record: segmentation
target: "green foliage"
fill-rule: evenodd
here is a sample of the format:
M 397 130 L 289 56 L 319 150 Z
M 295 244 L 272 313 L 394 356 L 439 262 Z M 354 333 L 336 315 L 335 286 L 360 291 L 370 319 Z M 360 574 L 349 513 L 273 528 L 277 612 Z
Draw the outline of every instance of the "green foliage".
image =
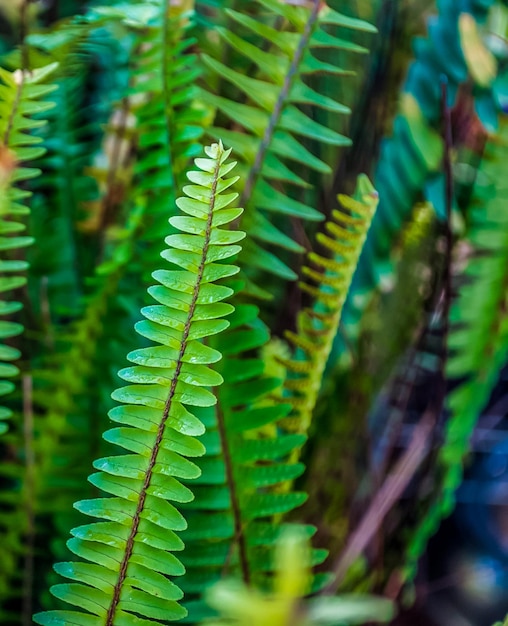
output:
M 91 1 L 77 13 L 76 1 L 9 6 L 12 31 L 0 44 L 5 53 L 0 72 L 0 177 L 2 318 L 0 440 L 0 624 L 44 624 L 149 626 L 174 622 L 274 626 L 390 621 L 391 603 L 364 593 L 332 597 L 331 588 L 344 576 L 345 590 L 378 593 L 411 579 L 430 535 L 452 507 L 470 436 L 508 358 L 505 325 L 508 244 L 505 221 L 506 120 L 495 123 L 506 102 L 502 20 L 488 18 L 493 2 L 443 1 L 425 39 L 418 39 L 393 128 L 390 113 L 398 86 L 389 78 L 404 73 L 389 50 L 393 42 L 378 39 L 376 58 L 367 54 L 377 29 L 408 39 L 415 31 L 393 3 L 308 0 L 199 0 Z M 444 397 L 449 416 L 442 439 L 440 415 L 423 416 L 438 451 L 426 439 L 418 450 L 421 466 L 411 469 L 412 450 L 398 447 L 416 383 L 430 384 L 424 364 L 448 342 L 437 362 L 451 383 Z M 443 167 L 445 121 L 451 107 L 453 181 Z M 455 299 L 447 333 L 447 248 L 452 247 Z M 428 501 L 398 500 L 407 484 L 419 497 L 431 480 L 437 486 Z M 442 235 L 439 219 L 451 210 L 452 241 Z M 348 572 L 341 571 L 344 554 L 356 565 Z M 441 77 L 447 76 L 447 102 L 442 102 Z M 217 141 L 201 155 L 205 134 Z M 455 184 L 455 197 L 443 194 L 444 183 Z M 386 493 L 382 514 L 370 508 Z M 378 146 L 380 128 L 391 137 Z M 493 22 L 496 38 L 485 36 Z M 14 413 L 8 433 L 4 420 Z M 232 149 L 239 164 L 227 160 Z
M 220 621 L 210 622 L 210 626 L 285 626 L 290 624 L 301 625 L 325 625 L 354 624 L 366 621 L 379 622 L 387 622 L 393 618 L 393 609 L 390 602 L 384 599 L 362 596 L 323 597 L 303 602 L 310 585 L 310 553 L 305 536 L 289 529 L 280 538 L 277 544 L 276 563 L 276 573 L 273 585 L 273 592 L 262 594 L 237 583 L 225 581 L 218 584 L 207 593 L 208 601 L 224 616 Z
M 136 46 L 140 52 L 133 68 L 131 98 L 142 104 L 135 106 L 139 139 L 139 157 L 134 170 L 137 194 L 148 199 L 147 216 L 148 223 L 144 235 L 146 242 L 157 241 L 167 219 L 167 198 L 173 198 L 191 159 L 199 154 L 199 141 L 203 133 L 203 114 L 195 105 L 198 90 L 195 82 L 202 72 L 196 57 L 190 49 L 196 40 L 189 35 L 192 24 L 189 18 L 178 14 L 165 17 L 169 6 L 168 2 L 162 2 L 160 12 L 138 36 Z M 154 254 L 147 262 L 147 267 L 157 262 Z
M 323 217 L 315 208 L 294 198 L 292 193 L 281 191 L 287 187 L 301 189 L 309 188 L 308 171 L 318 172 L 319 176 L 330 173 L 330 166 L 306 147 L 323 145 L 346 146 L 351 143 L 347 138 L 315 121 L 310 111 L 321 108 L 340 114 L 348 113 L 349 109 L 333 99 L 312 89 L 307 82 L 320 73 L 330 73 L 337 77 L 351 74 L 335 64 L 321 61 L 315 53 L 321 48 L 366 53 L 365 48 L 331 34 L 327 26 L 371 32 L 375 30 L 370 24 L 341 15 L 319 0 L 313 0 L 308 8 L 288 5 L 274 0 L 258 0 L 261 7 L 271 15 L 270 25 L 239 11 L 227 10 L 235 30 L 246 33 L 245 39 L 231 29 L 219 28 L 218 32 L 224 41 L 242 57 L 243 64 L 253 68 L 252 74 L 234 68 L 210 56 L 205 56 L 204 61 L 209 71 L 231 84 L 239 95 L 233 99 L 207 92 L 204 98 L 224 116 L 242 127 L 242 131 L 216 124 L 210 131 L 213 136 L 222 137 L 242 157 L 242 202 L 246 210 L 241 226 L 251 234 L 242 254 L 242 261 L 252 281 L 259 272 L 269 272 L 283 279 L 292 280 L 298 276 L 278 255 L 268 250 L 267 245 L 294 253 L 302 252 L 302 246 L 288 236 L 279 225 L 278 216 L 301 220 L 320 221 Z M 266 291 L 252 285 L 251 290 L 259 296 L 270 297 Z M 280 32 L 277 28 L 276 21 L 286 24 L 288 28 Z M 299 174 L 299 164 L 306 164 L 303 176 Z
M 44 97 L 53 91 L 53 86 L 41 84 L 55 70 L 55 65 L 50 65 L 30 73 L 19 69 L 12 73 L 5 70 L 0 71 L 2 82 L 0 94 L 0 139 L 1 143 L 0 166 L 0 211 L 1 215 L 0 228 L 0 250 L 3 254 L 1 272 L 7 274 L 0 279 L 0 290 L 7 296 L 13 291 L 26 285 L 26 278 L 23 274 L 29 265 L 22 259 L 11 258 L 16 250 L 21 250 L 34 243 L 32 238 L 22 234 L 26 227 L 23 221 L 29 210 L 25 203 L 31 194 L 18 186 L 41 173 L 38 169 L 30 167 L 22 167 L 25 162 L 41 157 L 46 150 L 39 145 L 42 139 L 26 132 L 44 125 L 44 121 L 36 118 L 54 105 L 43 101 Z M 19 369 L 10 362 L 20 358 L 20 352 L 11 346 L 2 344 L 0 359 L 2 361 L 0 377 L 8 379 L 19 374 Z M 0 333 L 3 339 L 9 339 L 23 333 L 23 327 L 19 323 L 3 320 L 0 323 Z M 1 303 L 1 316 L 9 316 L 19 311 L 23 307 L 19 301 L 5 299 Z M 1 380 L 0 385 L 0 395 L 5 395 L 13 391 L 14 385 L 8 380 Z M 0 419 L 5 420 L 13 414 L 9 409 L 3 406 L 0 410 Z M 3 422 L 0 426 L 0 432 L 6 432 L 7 426 Z
M 226 382 L 217 391 L 217 408 L 203 416 L 207 433 L 201 438 L 207 453 L 198 463 L 203 472 L 196 482 L 194 501 L 184 507 L 189 526 L 182 536 L 187 546 L 182 559 L 187 572 L 182 578 L 182 589 L 191 597 L 198 597 L 189 607 L 189 618 L 194 624 L 209 613 L 200 596 L 206 588 L 220 579 L 224 570 L 235 574 L 246 582 L 254 581 L 260 585 L 273 568 L 273 546 L 280 533 L 280 526 L 274 518 L 290 511 L 305 501 L 306 497 L 302 492 L 279 493 L 276 486 L 303 473 L 303 465 L 288 461 L 288 455 L 303 444 L 305 437 L 301 435 L 285 435 L 278 432 L 277 423 L 288 414 L 290 406 L 279 404 L 269 394 L 280 384 L 279 380 L 266 375 L 263 361 L 251 355 L 263 346 L 269 338 L 268 328 L 260 321 L 258 307 L 239 303 L 230 318 L 231 326 L 213 343 L 225 356 L 218 369 Z M 321 550 L 314 554 L 315 563 L 325 557 Z M 305 530 L 312 534 L 312 527 Z
M 496 96 L 491 74 L 496 72 L 496 61 L 479 36 L 470 36 L 481 28 L 496 2 L 489 0 L 471 5 L 468 0 L 446 0 L 438 4 L 439 12 L 428 32 L 428 36 L 417 38 L 415 44 L 415 60 L 411 63 L 402 92 L 401 109 L 393 124 L 393 131 L 383 144 L 374 179 L 374 183 L 380 194 L 380 205 L 360 261 L 359 267 L 345 313 L 349 334 L 356 335 L 358 321 L 367 300 L 364 294 L 371 293 L 374 286 L 389 281 L 393 271 L 390 253 L 403 225 L 407 220 L 415 203 L 423 196 L 433 204 L 438 217 L 442 220 L 445 216 L 444 195 L 444 179 L 441 166 L 442 142 L 440 129 L 441 117 L 441 84 L 445 81 L 450 107 L 460 98 L 462 87 L 470 75 L 472 54 L 477 60 L 473 83 L 474 108 L 488 131 L 495 127 L 495 104 Z M 469 37 L 461 37 L 465 20 L 469 25 Z M 458 145 L 464 142 L 459 135 L 456 139 Z M 469 50 L 472 42 L 476 50 Z
M 238 267 L 220 262 L 237 254 L 241 248 L 235 244 L 245 236 L 241 231 L 229 232 L 220 228 L 238 217 L 242 209 L 228 208 L 238 195 L 225 192 L 237 181 L 237 177 L 225 178 L 236 164 L 227 162 L 230 151 L 225 151 L 220 143 L 206 149 L 207 158 L 195 159 L 199 170 L 188 173 L 191 184 L 184 188 L 187 197 L 180 197 L 176 202 L 185 215 L 172 217 L 171 224 L 181 232 L 165 238 L 169 248 L 161 254 L 175 269 L 156 270 L 154 277 L 160 284 L 148 290 L 158 304 L 143 308 L 145 319 L 136 325 L 137 332 L 157 345 L 135 350 L 127 356 L 134 365 L 120 371 L 120 376 L 130 384 L 115 391 L 112 398 L 124 404 L 111 409 L 110 418 L 121 426 L 105 431 L 105 439 L 130 453 L 98 459 L 93 465 L 99 471 L 89 477 L 90 482 L 111 497 L 80 501 L 75 506 L 84 514 L 104 520 L 76 528 L 68 545 L 72 552 L 86 561 L 56 565 L 58 573 L 76 582 L 56 585 L 52 590 L 55 596 L 87 612 L 54 611 L 37 615 L 35 619 L 40 624 L 95 623 L 94 615 L 109 624 L 131 619 L 137 614 L 156 621 L 181 618 L 186 612 L 177 603 L 182 595 L 178 587 L 162 575 L 178 576 L 184 572 L 181 563 L 169 553 L 184 547 L 175 531 L 185 530 L 186 523 L 180 512 L 169 502 L 188 502 L 194 495 L 178 479 L 196 479 L 200 473 L 199 468 L 187 458 L 199 456 L 205 451 L 195 437 L 203 432 L 203 425 L 187 407 L 214 405 L 216 399 L 205 387 L 221 385 L 222 379 L 207 366 L 218 361 L 222 354 L 200 341 L 224 330 L 229 324 L 222 318 L 234 309 L 221 301 L 231 295 L 232 289 L 214 283 L 238 272 Z
M 325 368 L 339 324 L 343 308 L 359 256 L 378 203 L 378 194 L 366 176 L 360 176 L 353 198 L 342 195 L 338 197 L 343 207 L 343 211 L 333 210 L 332 219 L 325 224 L 326 233 L 319 233 L 316 240 L 332 257 L 325 257 L 313 252 L 308 255 L 308 264 L 303 267 L 302 273 L 308 282 L 301 284 L 302 290 L 313 298 L 313 306 L 301 311 L 296 333 L 288 332 L 287 337 L 297 349 L 294 359 L 282 361 L 292 375 L 287 377 L 285 386 L 292 405 L 292 413 L 287 423 L 290 431 L 303 432 L 308 430 L 321 386 Z M 285 394 L 282 399 L 288 400 Z
M 418 559 L 421 555 L 429 538 L 437 529 L 440 521 L 452 511 L 455 503 L 455 493 L 462 480 L 464 460 L 469 450 L 469 442 L 479 416 L 487 404 L 498 378 L 500 369 L 508 358 L 508 323 L 506 311 L 507 278 L 505 269 L 508 261 L 508 238 L 507 217 L 505 209 L 508 193 L 505 177 L 506 160 L 508 156 L 508 119 L 502 114 L 498 136 L 490 141 L 483 157 L 479 180 L 474 189 L 467 242 L 470 247 L 467 267 L 461 278 L 463 284 L 451 312 L 452 329 L 449 345 L 451 352 L 447 367 L 449 377 L 463 382 L 449 393 L 447 405 L 450 412 L 443 444 L 437 459 L 439 491 L 432 500 L 429 510 L 409 543 L 407 576 L 414 576 Z

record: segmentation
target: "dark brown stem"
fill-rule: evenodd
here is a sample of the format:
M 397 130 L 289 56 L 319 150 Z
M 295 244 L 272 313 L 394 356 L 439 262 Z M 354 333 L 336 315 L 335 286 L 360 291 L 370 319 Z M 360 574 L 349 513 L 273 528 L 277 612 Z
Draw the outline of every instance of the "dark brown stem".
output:
M 182 335 L 181 345 L 175 370 L 152 452 L 141 490 L 133 520 L 131 530 L 127 540 L 124 554 L 119 571 L 118 579 L 113 592 L 113 597 L 105 621 L 105 626 L 113 626 L 116 610 L 118 606 L 130 559 L 133 551 L 135 538 L 137 534 L 149 487 L 164 433 L 166 422 L 170 412 L 177 385 L 179 379 L 192 321 L 198 298 L 208 250 L 210 243 L 214 207 L 220 168 L 220 153 L 217 158 L 217 165 L 215 170 L 205 234 L 205 241 L 187 318 Z
M 241 512 L 239 500 L 236 488 L 233 465 L 227 433 L 224 416 L 219 402 L 217 409 L 217 415 L 218 429 L 221 441 L 222 454 L 224 461 L 226 473 L 226 479 L 231 499 L 231 504 L 234 522 L 234 527 L 235 541 L 238 545 L 240 564 L 243 579 L 246 584 L 250 584 L 250 573 L 247 552 L 246 541 L 241 516 Z

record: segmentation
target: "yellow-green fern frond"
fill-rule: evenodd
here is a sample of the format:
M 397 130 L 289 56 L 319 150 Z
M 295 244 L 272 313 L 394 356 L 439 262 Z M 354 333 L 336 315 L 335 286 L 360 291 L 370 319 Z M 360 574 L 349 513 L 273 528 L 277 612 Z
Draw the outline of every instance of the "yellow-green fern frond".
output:
M 338 327 L 343 307 L 359 256 L 378 202 L 378 195 L 366 176 L 360 175 L 354 197 L 339 195 L 342 210 L 334 210 L 331 218 L 325 225 L 325 232 L 318 234 L 318 241 L 327 252 L 327 257 L 311 251 L 302 272 L 306 279 L 301 285 L 302 290 L 311 295 L 314 301 L 311 307 L 304 309 L 299 316 L 297 332 L 288 332 L 287 337 L 296 349 L 293 359 L 284 361 L 290 373 L 285 384 L 286 390 L 285 401 L 290 401 L 293 407 L 290 417 L 284 423 L 290 431 L 305 433 L 309 427 L 319 391 L 324 371 Z

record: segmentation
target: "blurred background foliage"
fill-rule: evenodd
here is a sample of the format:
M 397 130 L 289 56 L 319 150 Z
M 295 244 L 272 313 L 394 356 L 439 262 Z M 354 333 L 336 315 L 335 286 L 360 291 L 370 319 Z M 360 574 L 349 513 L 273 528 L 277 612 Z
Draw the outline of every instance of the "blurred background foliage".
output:
M 329 0 L 328 6 L 376 26 L 377 33 L 334 26 L 329 29 L 349 42 L 341 49 L 322 44 L 318 60 L 347 70 L 346 76 L 316 70 L 306 84 L 343 107 L 298 103 L 306 119 L 351 140 L 326 140 L 311 132 L 286 149 L 303 152 L 285 176 L 301 179 L 286 194 L 308 221 L 293 213 L 261 212 L 247 227 L 260 236 L 243 261 L 251 295 L 261 308 L 261 323 L 271 339 L 262 351 L 265 371 L 279 379 L 289 375 L 287 332 L 299 332 L 301 312 L 312 301 L 301 280 L 306 271 L 303 253 L 318 249 L 323 217 L 331 217 L 338 194 L 353 195 L 359 174 L 369 174 L 380 201 L 360 257 L 326 367 L 302 459 L 308 468 L 294 483 L 309 499 L 285 517 L 317 528 L 312 545 L 330 552 L 324 564 L 314 563 L 330 593 L 376 593 L 396 602 L 395 624 L 490 625 L 508 612 L 508 12 L 505 1 L 483 0 Z M 192 158 L 201 154 L 200 142 L 220 138 L 233 148 L 246 181 L 252 173 L 253 132 L 229 103 L 251 103 L 264 94 L 246 94 L 217 64 L 254 77 L 254 64 L 224 31 L 260 42 L 242 29 L 232 10 L 284 31 L 286 21 L 271 18 L 265 5 L 245 0 L 189 0 L 167 4 L 167 33 L 160 21 L 162 3 L 154 1 L 0 0 L 0 66 L 11 72 L 57 65 L 48 80 L 33 73 L 33 120 L 48 120 L 28 130 L 46 151 L 17 156 L 33 170 L 17 178 L 17 194 L 30 211 L 18 218 L 34 241 L 20 241 L 16 254 L 0 239 L 1 262 L 18 262 L 19 283 L 1 283 L 9 303 L 0 329 L 8 347 L 0 355 L 2 413 L 7 425 L 0 441 L 0 625 L 31 624 L 32 612 L 53 605 L 47 588 L 55 579 L 52 562 L 66 558 L 68 531 L 80 522 L 72 502 L 98 493 L 86 480 L 93 460 L 110 451 L 103 436 L 119 370 L 134 342 L 133 332 L 168 227 L 167 223 Z M 225 623 L 246 624 L 227 604 L 236 593 L 261 607 L 266 598 L 226 584 L 210 601 L 223 607 Z M 181 98 L 169 111 L 163 85 L 177 77 L 177 62 L 185 69 Z M 0 193 L 6 193 L 14 165 L 7 150 L 0 150 Z M 14 106 L 3 90 L 0 131 L 5 140 Z M 258 49 L 272 53 L 276 45 L 263 38 Z M 16 85 L 16 74 L 0 74 L 3 83 Z M 281 422 L 275 433 L 293 432 L 290 422 Z M 271 395 L 291 396 L 281 382 Z M 185 46 L 174 20 L 185 22 Z M 311 167 L 309 152 L 326 165 Z M 246 188 L 241 201 L 256 207 Z M 12 269 L 0 265 L 2 282 Z M 258 437 L 273 436 L 270 425 Z M 46 95 L 41 84 L 57 86 Z M 287 0 L 286 5 L 315 4 Z

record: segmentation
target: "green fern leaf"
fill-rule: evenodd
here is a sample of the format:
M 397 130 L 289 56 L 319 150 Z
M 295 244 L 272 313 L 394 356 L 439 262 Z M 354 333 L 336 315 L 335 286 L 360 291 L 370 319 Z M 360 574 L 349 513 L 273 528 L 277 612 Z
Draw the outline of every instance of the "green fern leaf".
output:
M 112 213 L 124 211 L 126 206 L 113 207 L 108 198 L 118 197 L 119 186 L 129 189 L 123 195 L 133 200 L 125 203 L 130 211 L 126 226 L 120 230 L 118 223 L 114 229 L 115 237 L 107 236 L 106 260 L 96 269 L 96 276 L 89 282 L 94 292 L 87 299 L 83 315 L 62 338 L 64 347 L 51 358 L 43 371 L 37 372 L 40 388 L 36 395 L 37 405 L 47 411 L 47 422 L 38 439 L 41 457 L 37 506 L 44 514 L 51 514 L 56 528 L 66 537 L 78 515 L 70 505 L 83 494 L 82 484 L 89 470 L 85 440 L 90 441 L 89 448 L 98 448 L 93 442 L 99 435 L 79 412 L 88 401 L 87 387 L 103 377 L 109 384 L 109 371 L 116 367 L 115 354 L 102 349 L 105 340 L 111 340 L 112 330 L 120 326 L 118 316 L 127 317 L 120 303 L 129 297 L 138 310 L 142 299 L 133 294 L 132 281 L 138 281 L 158 266 L 160 234 L 168 231 L 168 203 L 173 209 L 176 184 L 181 188 L 184 172 L 192 156 L 197 156 L 202 148 L 195 142 L 201 136 L 200 115 L 191 105 L 196 92 L 193 82 L 198 67 L 194 57 L 188 53 L 190 17 L 179 15 L 179 8 L 170 7 L 165 0 L 157 6 L 146 2 L 147 11 L 139 14 L 153 16 L 147 27 L 133 29 L 131 84 L 128 95 L 112 113 L 99 162 L 107 163 L 107 168 L 93 168 L 102 190 L 100 219 L 112 219 Z M 135 20 L 126 6 L 126 13 L 119 9 L 108 15 L 108 25 L 118 27 L 118 20 Z M 78 365 L 63 380 L 61 375 L 62 363 L 70 361 Z M 63 539 L 52 541 L 56 558 L 63 558 Z M 129 173 L 131 155 L 137 145 L 138 151 L 133 176 Z M 162 316 L 152 307 L 150 320 L 159 323 Z M 173 251 L 175 263 L 179 263 L 177 251 Z
M 7 275 L 0 278 L 0 291 L 5 294 L 26 285 L 26 278 L 23 273 L 29 265 L 23 260 L 11 260 L 12 251 L 24 249 L 33 243 L 33 238 L 22 234 L 25 228 L 21 217 L 30 213 L 25 203 L 31 193 L 14 185 L 37 176 L 41 173 L 38 169 L 18 165 L 38 158 L 44 154 L 45 149 L 39 145 L 43 141 L 28 131 L 44 125 L 44 121 L 36 118 L 54 105 L 41 99 L 54 90 L 53 86 L 41 84 L 55 68 L 56 63 L 30 72 L 16 71 L 12 73 L 0 67 L 0 145 L 1 149 L 0 196 L 0 250 L 3 254 L 0 270 Z M 20 370 L 10 362 L 19 358 L 20 354 L 17 349 L 3 344 L 0 348 L 0 397 L 9 393 L 14 389 L 13 383 L 7 379 L 17 375 Z M 11 321 L 1 320 L 0 325 L 0 338 L 9 339 L 23 332 L 22 324 Z M 3 299 L 0 304 L 0 312 L 2 316 L 11 315 L 23 308 L 20 302 Z M 0 407 L 0 421 L 11 417 L 11 411 L 4 407 Z M 5 432 L 7 428 L 5 424 L 0 422 L 0 433 Z
M 253 305 L 239 304 L 229 319 L 231 325 L 224 334 L 210 342 L 225 355 L 218 369 L 225 382 L 217 391 L 218 406 L 202 410 L 200 415 L 207 428 L 201 439 L 207 454 L 197 462 L 202 471 L 201 475 L 194 483 L 195 500 L 183 506 L 189 525 L 182 535 L 187 547 L 181 558 L 187 571 L 181 580 L 181 588 L 185 591 L 189 613 L 187 623 L 197 623 L 212 614 L 201 595 L 226 573 L 263 586 L 274 572 L 274 549 L 277 541 L 287 525 L 280 523 L 280 516 L 293 510 L 307 499 L 303 492 L 282 493 L 280 487 L 303 473 L 304 465 L 288 461 L 289 457 L 305 442 L 305 435 L 280 433 L 277 424 L 286 417 L 291 407 L 276 401 L 275 395 L 282 381 L 266 374 L 264 361 L 256 355 L 269 339 L 269 330 L 259 318 L 259 309 Z M 326 553 L 320 549 L 312 552 L 313 565 L 323 561 Z M 315 529 L 309 526 L 300 530 L 310 537 Z
M 214 128 L 210 132 L 225 139 L 242 156 L 244 179 L 241 201 L 246 210 L 241 226 L 251 235 L 242 254 L 242 267 L 248 267 L 251 280 L 259 271 L 271 273 L 289 281 L 298 277 L 277 255 L 267 249 L 267 245 L 293 252 L 303 252 L 302 248 L 264 215 L 281 214 L 305 220 L 320 221 L 323 216 L 311 206 L 293 199 L 279 188 L 281 184 L 307 188 L 311 185 L 299 175 L 298 164 L 303 164 L 320 175 L 331 172 L 330 167 L 305 147 L 304 140 L 340 146 L 350 145 L 350 140 L 333 130 L 314 121 L 311 116 L 299 109 L 299 105 L 310 105 L 341 113 L 349 113 L 348 109 L 329 97 L 321 95 L 308 86 L 305 80 L 322 71 L 343 76 L 352 74 L 332 64 L 319 61 L 312 53 L 323 46 L 359 52 L 367 50 L 331 35 L 326 29 L 328 25 L 339 25 L 348 29 L 376 31 L 370 24 L 343 16 L 330 8 L 320 0 L 313 0 L 310 7 L 297 7 L 273 0 L 258 0 L 263 12 L 288 24 L 290 29 L 283 31 L 249 15 L 231 10 L 225 11 L 237 26 L 249 32 L 249 40 L 227 29 L 218 29 L 223 40 L 258 70 L 250 75 L 232 68 L 217 59 L 204 55 L 203 59 L 210 72 L 232 84 L 248 99 L 243 103 L 209 93 L 203 97 L 234 124 L 243 126 L 243 132 L 226 128 Z M 259 296 L 270 297 L 268 293 L 250 282 L 250 290 Z M 258 39 L 251 43 L 252 36 Z
M 354 198 L 341 195 L 339 199 L 345 210 L 333 212 L 333 218 L 325 224 L 325 231 L 317 235 L 318 242 L 327 250 L 329 257 L 310 252 L 302 272 L 307 281 L 301 283 L 302 290 L 310 295 L 314 302 L 311 308 L 304 309 L 299 316 L 297 332 L 286 332 L 287 337 L 296 349 L 294 359 L 282 359 L 283 363 L 291 374 L 286 380 L 283 401 L 291 401 L 292 409 L 290 417 L 285 423 L 286 428 L 291 432 L 305 433 L 309 428 L 324 372 L 341 317 L 342 311 L 364 242 L 378 203 L 378 195 L 365 175 L 360 175 Z
M 167 576 L 182 576 L 184 566 L 170 553 L 183 548 L 182 540 L 175 533 L 186 529 L 186 521 L 171 501 L 179 504 L 193 500 L 192 492 L 180 481 L 197 479 L 200 469 L 187 458 L 202 455 L 205 449 L 194 438 L 204 432 L 204 425 L 193 413 L 192 407 L 213 406 L 216 397 L 203 386 L 212 380 L 215 386 L 223 381 L 206 367 L 220 360 L 221 353 L 199 341 L 224 329 L 228 324 L 218 318 L 233 311 L 233 307 L 222 302 L 233 291 L 214 282 L 238 272 L 236 266 L 219 263 L 241 251 L 237 244 L 245 235 L 239 231 L 229 232 L 218 227 L 236 218 L 241 210 L 226 208 L 236 199 L 236 194 L 223 194 L 238 178 L 224 178 L 234 165 L 225 161 L 231 152 L 216 144 L 206 150 L 207 158 L 195 159 L 199 172 L 188 173 L 192 184 L 184 188 L 187 197 L 178 198 L 177 204 L 188 217 L 174 217 L 169 221 L 181 233 L 167 236 L 168 251 L 163 253 L 174 269 L 156 271 L 153 276 L 161 284 L 148 290 L 160 304 L 143 310 L 146 319 L 135 325 L 138 333 L 159 345 L 132 351 L 128 357 L 133 365 L 119 372 L 130 384 L 114 392 L 113 398 L 123 403 L 110 411 L 110 418 L 120 426 L 105 432 L 105 438 L 129 453 L 100 459 L 93 464 L 99 472 L 90 477 L 91 483 L 111 496 L 78 502 L 75 506 L 84 514 L 104 520 L 74 529 L 68 547 L 84 562 L 59 564 L 56 571 L 75 582 L 53 586 L 52 591 L 56 597 L 78 607 L 81 611 L 56 610 L 36 615 L 35 620 L 41 624 L 112 624 L 157 623 L 182 618 L 187 612 L 177 603 L 183 593 Z M 150 320 L 155 307 L 158 317 L 156 322 Z
M 202 439 L 207 454 L 199 463 L 203 473 L 196 483 L 194 501 L 185 505 L 189 528 L 183 533 L 187 549 L 182 557 L 187 571 L 180 584 L 190 599 L 188 623 L 196 623 L 211 613 L 200 597 L 204 590 L 221 578 L 224 573 L 235 573 L 246 582 L 254 580 L 261 585 L 274 571 L 273 550 L 284 527 L 279 518 L 302 504 L 307 496 L 301 492 L 288 492 L 287 486 L 304 471 L 304 466 L 297 462 L 298 451 L 306 440 L 303 417 L 310 413 L 315 402 L 324 366 L 340 317 L 340 306 L 343 302 L 365 237 L 377 204 L 377 195 L 366 178 L 360 178 L 359 199 L 341 198 L 349 213 L 336 212 L 334 222 L 328 225 L 329 235 L 322 235 L 323 244 L 335 255 L 334 260 L 312 255 L 312 262 L 326 266 L 319 276 L 321 286 L 317 289 L 315 310 L 305 312 L 303 341 L 310 341 L 307 326 L 318 324 L 328 331 L 318 341 L 312 336 L 312 347 L 305 361 L 283 361 L 289 369 L 304 364 L 304 381 L 298 373 L 304 392 L 290 392 L 287 382 L 287 399 L 278 397 L 281 379 L 266 377 L 264 363 L 251 355 L 253 350 L 259 351 L 269 340 L 269 331 L 259 318 L 259 310 L 253 305 L 239 304 L 230 319 L 231 327 L 217 340 L 216 347 L 227 357 L 218 368 L 226 383 L 217 390 L 218 406 L 201 414 L 207 430 Z M 294 433 L 280 432 L 279 423 L 288 426 L 296 415 L 301 425 Z M 324 560 L 327 552 L 316 549 L 313 553 L 313 565 Z M 304 532 L 311 535 L 314 529 L 307 527 Z M 292 408 L 292 418 L 286 417 Z M 323 285 L 323 279 L 332 285 Z
M 199 142 L 203 134 L 203 111 L 194 106 L 199 92 L 196 81 L 201 73 L 201 68 L 190 47 L 196 42 L 190 35 L 194 17 L 191 12 L 180 15 L 181 9 L 173 6 L 166 0 L 160 0 L 157 18 L 137 36 L 137 48 L 139 52 L 132 76 L 133 85 L 130 92 L 134 99 L 142 103 L 135 108 L 139 138 L 137 162 L 135 166 L 136 192 L 147 199 L 147 224 L 143 237 L 145 249 L 151 242 L 158 242 L 167 222 L 167 198 L 174 200 L 176 191 L 184 182 L 182 178 L 191 159 L 199 155 L 200 147 Z M 153 265 L 155 257 L 149 248 L 142 253 L 148 267 Z

